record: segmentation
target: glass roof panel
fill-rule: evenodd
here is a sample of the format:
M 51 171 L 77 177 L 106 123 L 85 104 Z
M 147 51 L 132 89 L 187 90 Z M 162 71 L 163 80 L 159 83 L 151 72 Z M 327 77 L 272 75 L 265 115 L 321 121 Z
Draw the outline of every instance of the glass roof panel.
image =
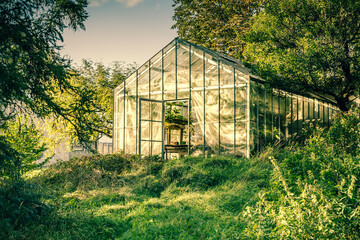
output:
M 212 60 L 212 58 L 209 54 L 205 54 L 205 87 L 218 86 L 218 64 L 216 61 Z
M 120 83 L 115 89 L 115 96 L 118 96 L 122 94 L 124 89 L 124 82 Z
M 202 89 L 204 80 L 203 75 L 203 70 L 204 72 L 203 65 L 204 61 L 203 60 L 203 51 L 201 51 L 195 48 L 192 48 L 191 51 L 191 87 L 194 88 L 192 89 L 201 87 Z
M 149 94 L 149 62 L 148 60 L 145 64 L 138 69 L 138 94 L 141 95 L 145 95 Z
M 164 50 L 164 64 L 163 68 L 164 74 L 164 91 L 167 92 L 175 92 L 176 87 L 175 74 L 176 74 L 175 70 L 176 56 L 175 45 L 173 45 L 172 48 L 169 48 L 169 51 L 165 52 Z
M 136 95 L 136 72 L 134 72 L 131 76 L 126 79 L 126 85 L 125 87 L 127 94 L 132 95 Z
M 150 85 L 150 90 L 151 94 L 157 94 L 161 93 L 162 87 L 162 53 L 161 51 L 155 55 L 150 61 L 150 80 L 151 78 Z
M 167 45 L 164 49 L 164 57 L 170 52 L 174 50 L 176 45 L 176 39 L 174 40 Z
M 188 46 L 182 44 L 178 44 L 177 49 L 177 84 L 178 84 L 177 88 L 180 89 L 188 89 L 189 87 L 189 53 Z

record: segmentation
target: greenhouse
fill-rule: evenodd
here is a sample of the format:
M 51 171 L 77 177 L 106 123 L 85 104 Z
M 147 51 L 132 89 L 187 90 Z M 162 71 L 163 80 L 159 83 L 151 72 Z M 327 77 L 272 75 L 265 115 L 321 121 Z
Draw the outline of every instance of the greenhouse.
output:
M 202 155 L 209 156 L 219 154 L 229 154 L 249 157 L 251 153 L 259 151 L 264 145 L 281 140 L 294 138 L 302 128 L 307 126 L 310 120 L 327 127 L 334 113 L 338 111 L 332 103 L 313 96 L 303 96 L 266 86 L 261 78 L 255 76 L 238 60 L 178 38 L 170 43 L 139 68 L 114 90 L 114 123 L 113 148 L 115 152 L 121 151 L 142 156 L 151 156 L 158 155 L 163 158 L 168 158 L 186 155 Z

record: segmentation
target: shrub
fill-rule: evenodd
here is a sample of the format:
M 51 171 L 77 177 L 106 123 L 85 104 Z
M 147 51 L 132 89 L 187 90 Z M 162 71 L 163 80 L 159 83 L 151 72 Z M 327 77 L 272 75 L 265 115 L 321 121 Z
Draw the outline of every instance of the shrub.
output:
M 21 228 L 29 225 L 34 224 L 45 219 L 44 217 L 49 213 L 50 209 L 47 205 L 43 204 L 40 200 L 41 196 L 38 192 L 39 192 L 35 185 L 24 183 L 26 182 L 21 181 L 14 184 L 13 185 L 0 188 L 0 239 L 7 239 L 11 232 L 17 231 Z
M 41 133 L 37 130 L 35 125 L 29 117 L 22 117 L 20 116 L 15 119 L 12 119 L 7 122 L 5 126 L 0 126 L 0 180 L 15 183 L 21 180 L 21 175 L 40 166 L 36 161 L 40 159 L 46 149 L 45 143 L 41 142 Z
M 83 189 L 88 190 L 100 187 L 113 186 L 122 184 L 122 180 L 118 176 L 125 171 L 130 169 L 137 156 L 135 156 L 120 154 L 109 154 L 107 155 L 94 155 L 78 157 L 65 162 L 60 162 L 51 166 L 42 173 L 38 178 L 39 181 L 51 185 L 55 185 L 68 191 L 72 189 L 74 191 L 77 189 Z
M 262 193 L 261 198 L 256 207 L 249 207 L 244 214 L 248 222 L 247 237 L 251 237 L 283 239 L 360 239 L 360 187 L 357 180 L 360 175 L 359 134 L 359 128 L 360 116 L 357 110 L 353 110 L 341 117 L 337 117 L 328 131 L 318 128 L 306 142 L 305 146 L 293 149 L 289 148 L 282 150 L 274 157 L 270 158 L 274 166 L 274 170 L 271 181 L 271 189 Z

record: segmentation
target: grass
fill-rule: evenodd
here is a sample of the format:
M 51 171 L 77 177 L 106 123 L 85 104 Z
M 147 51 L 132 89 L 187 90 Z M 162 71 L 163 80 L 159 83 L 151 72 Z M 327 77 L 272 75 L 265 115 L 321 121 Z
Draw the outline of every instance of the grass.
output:
M 30 182 L 40 185 L 44 194 L 43 201 L 52 208 L 51 214 L 38 222 L 9 233 L 9 239 L 243 239 L 242 231 L 245 227 L 242 213 L 247 206 L 254 206 L 258 199 L 258 192 L 268 186 L 272 166 L 264 156 L 250 159 L 226 157 L 214 157 L 210 158 L 192 157 L 170 160 L 166 162 L 156 159 L 148 159 L 141 162 L 130 156 L 110 155 L 78 158 L 52 166 L 39 172 L 28 175 Z

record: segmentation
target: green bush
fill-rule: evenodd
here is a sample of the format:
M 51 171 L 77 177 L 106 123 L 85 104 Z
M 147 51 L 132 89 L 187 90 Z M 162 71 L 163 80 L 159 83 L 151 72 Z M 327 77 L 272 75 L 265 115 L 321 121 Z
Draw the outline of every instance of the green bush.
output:
M 21 176 L 28 171 L 33 170 L 41 165 L 35 161 L 40 159 L 46 149 L 46 145 L 41 140 L 41 133 L 37 130 L 33 120 L 28 117 L 19 116 L 15 119 L 9 120 L 4 126 L 0 126 L 0 182 L 5 181 L 11 184 L 21 180 Z
M 113 186 L 119 185 L 123 184 L 122 179 L 118 176 L 125 171 L 130 169 L 132 165 L 136 160 L 136 156 L 117 154 L 110 154 L 106 155 L 94 155 L 78 157 L 65 162 L 60 162 L 51 166 L 38 177 L 39 182 L 41 182 L 50 185 L 56 186 L 70 192 L 79 189 L 90 190 L 95 188 Z
M 274 166 L 274 170 L 271 181 L 271 188 L 261 194 L 261 198 L 255 207 L 250 207 L 243 213 L 248 221 L 247 236 L 254 238 L 285 239 L 360 239 L 360 186 L 357 181 L 360 174 L 360 156 L 358 150 L 360 116 L 358 110 L 353 110 L 348 113 L 336 118 L 328 131 L 318 128 L 306 142 L 304 146 L 293 148 L 289 147 L 279 151 L 270 159 Z
M 41 196 L 39 192 L 35 185 L 24 183 L 26 182 L 21 181 L 11 185 L 12 186 L 8 186 L 0 188 L 0 239 L 7 239 L 10 234 L 13 234 L 20 229 L 29 225 L 45 220 L 48 213 L 49 213 L 50 209 L 48 206 L 41 202 Z

